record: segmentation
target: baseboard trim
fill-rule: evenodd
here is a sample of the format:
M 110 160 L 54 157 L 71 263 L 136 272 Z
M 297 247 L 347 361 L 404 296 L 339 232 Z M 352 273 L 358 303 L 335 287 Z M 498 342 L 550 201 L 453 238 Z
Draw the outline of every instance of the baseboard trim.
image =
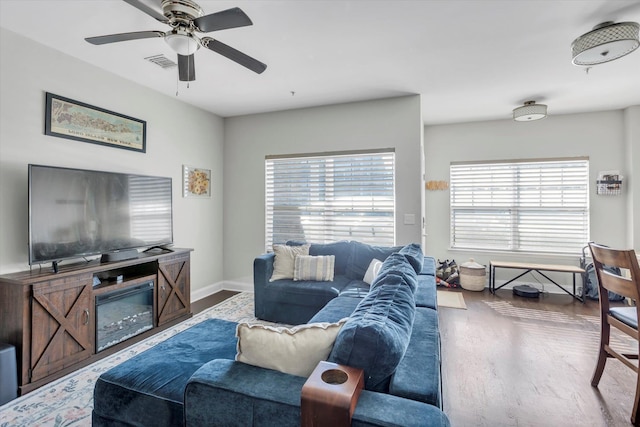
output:
M 224 281 L 212 284 L 196 290 L 191 293 L 191 303 L 207 297 L 216 293 L 220 291 L 225 290 L 240 292 L 254 292 L 253 285 L 250 283 L 230 281 Z

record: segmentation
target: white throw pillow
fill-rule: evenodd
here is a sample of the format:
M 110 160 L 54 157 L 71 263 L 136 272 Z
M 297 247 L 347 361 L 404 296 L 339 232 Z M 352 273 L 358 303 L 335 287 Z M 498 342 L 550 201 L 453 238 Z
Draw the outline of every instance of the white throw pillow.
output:
M 293 279 L 294 277 L 295 255 L 309 255 L 309 244 L 299 246 L 279 245 L 274 244 L 273 249 L 275 254 L 274 265 L 274 269 L 270 281 L 282 279 Z
M 333 347 L 337 334 L 347 319 L 345 318 L 336 323 L 315 323 L 296 326 L 291 328 L 267 326 L 259 324 L 241 323 L 237 325 L 236 334 L 238 338 L 236 360 L 241 362 L 298 376 L 307 377 L 311 374 L 319 362 L 327 359 Z
M 318 256 L 302 255 L 296 255 L 294 262 L 294 281 L 302 280 L 319 281 L 333 281 L 334 275 L 335 255 Z
M 372 284 L 375 279 L 378 275 L 383 263 L 384 262 L 377 259 L 373 259 L 370 264 L 363 278 L 363 281 L 369 284 Z

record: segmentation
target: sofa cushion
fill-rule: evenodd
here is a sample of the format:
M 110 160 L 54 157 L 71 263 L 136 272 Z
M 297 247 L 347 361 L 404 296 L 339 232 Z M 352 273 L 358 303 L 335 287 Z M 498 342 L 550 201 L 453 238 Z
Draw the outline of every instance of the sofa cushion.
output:
M 296 255 L 309 255 L 309 245 L 293 246 L 273 244 L 273 248 L 275 255 L 273 271 L 270 281 L 285 279 L 293 279 L 294 273 L 295 259 Z
M 430 256 L 425 256 L 423 260 L 423 266 L 421 272 L 418 274 L 435 276 L 436 274 L 436 269 L 435 265 L 436 263 L 435 258 L 434 258 Z
M 294 281 L 306 280 L 317 281 L 333 281 L 334 277 L 334 272 L 335 256 L 333 255 L 318 256 L 304 255 L 296 255 L 294 263 Z
M 415 305 L 413 293 L 402 276 L 390 273 L 380 280 L 377 287 L 373 288 L 365 298 L 360 302 L 339 333 L 328 361 L 364 369 L 365 377 L 365 388 L 369 390 L 387 392 L 390 378 L 405 353 L 410 337 L 415 311 Z
M 365 297 L 369 292 L 371 286 L 367 283 L 363 281 L 359 280 L 351 280 L 341 291 L 338 296 L 356 298 L 361 299 Z
M 336 322 L 346 317 L 351 316 L 355 309 L 362 299 L 363 298 L 355 298 L 347 296 L 340 296 L 330 301 L 308 321 L 311 323 L 317 323 L 326 322 L 331 323 Z
M 440 387 L 441 381 L 441 373 L 440 369 L 441 363 L 438 318 L 437 312 L 432 309 L 417 307 L 415 314 L 415 318 L 410 341 L 405 354 L 398 366 L 391 380 L 389 392 L 394 395 L 427 403 L 441 408 L 442 404 Z M 419 380 L 416 380 L 416 370 L 418 366 L 420 370 Z
M 417 287 L 414 295 L 415 299 L 416 307 L 425 307 L 437 310 L 437 290 L 434 276 L 430 275 L 417 275 Z
M 330 282 L 314 281 L 308 281 L 278 280 L 268 283 L 260 289 L 260 293 L 256 292 L 256 297 L 260 294 L 261 301 L 255 305 L 256 317 L 271 321 L 293 325 L 306 323 L 325 305 L 340 294 L 341 290 L 349 284 L 350 280 L 344 276 L 334 276 L 334 281 Z
M 236 342 L 235 337 L 236 323 L 218 319 L 210 319 L 202 322 L 168 339 L 101 374 L 96 383 L 94 390 L 94 416 L 109 421 L 108 425 L 141 425 L 170 426 L 183 425 L 183 398 L 186 385 L 191 375 L 203 365 L 214 359 L 228 359 L 233 360 L 236 352 Z
M 383 263 L 378 276 L 371 286 L 372 289 L 376 287 L 380 283 L 384 283 L 384 277 L 391 273 L 400 276 L 405 280 L 404 284 L 409 287 L 412 293 L 415 293 L 417 285 L 417 275 L 413 267 L 410 265 L 405 256 L 399 253 L 391 253 Z
M 308 377 L 313 371 L 319 362 L 326 359 L 332 349 L 336 336 L 346 319 L 335 323 L 312 323 L 288 328 L 246 323 L 239 323 L 235 332 L 238 338 L 236 360 L 248 364 L 300 376 Z
M 352 279 L 362 280 L 371 262 L 374 258 L 384 261 L 389 255 L 402 249 L 402 246 L 392 247 L 388 247 L 374 246 L 352 240 L 351 245 L 351 250 L 346 269 L 346 276 Z
M 405 246 L 398 252 L 403 255 L 415 270 L 416 274 L 420 274 L 423 268 L 424 256 L 422 249 L 420 245 L 416 243 L 412 243 Z

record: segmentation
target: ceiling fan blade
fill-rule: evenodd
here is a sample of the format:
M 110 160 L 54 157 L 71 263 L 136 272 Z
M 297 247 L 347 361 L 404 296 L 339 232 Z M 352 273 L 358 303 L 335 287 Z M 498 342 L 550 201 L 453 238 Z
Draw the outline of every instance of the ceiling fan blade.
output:
M 167 17 L 145 4 L 139 0 L 122 0 L 143 12 L 152 17 L 160 22 L 164 23 L 168 23 L 169 21 Z
M 133 32 L 116 34 L 92 37 L 85 38 L 86 41 L 92 44 L 97 45 L 126 41 L 158 37 L 164 37 L 165 33 L 161 31 L 141 31 L 139 32 Z
M 178 54 L 178 59 L 179 81 L 195 81 L 195 71 L 194 54 L 187 56 L 182 55 Z
M 251 70 L 259 74 L 263 72 L 268 67 L 263 63 L 233 48 L 210 37 L 202 37 L 201 42 L 202 46 L 222 55 Z
M 193 22 L 197 30 L 201 32 L 207 32 L 253 25 L 251 19 L 238 7 L 196 18 Z

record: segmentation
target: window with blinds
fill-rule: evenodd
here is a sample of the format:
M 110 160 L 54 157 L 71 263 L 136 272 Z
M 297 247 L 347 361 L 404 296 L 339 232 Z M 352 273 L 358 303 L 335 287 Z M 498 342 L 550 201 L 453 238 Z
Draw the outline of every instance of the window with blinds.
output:
M 588 158 L 533 161 L 478 163 L 451 163 L 450 168 L 450 243 L 452 248 L 552 253 L 581 253 L 582 248 L 589 240 L 589 169 Z
M 267 157 L 265 161 L 266 181 L 266 249 L 270 251 L 273 243 L 283 243 L 289 240 L 300 240 L 317 243 L 325 243 L 343 240 L 355 240 L 376 245 L 393 246 L 395 242 L 395 198 L 394 171 L 395 155 L 393 151 L 378 152 L 357 152 L 314 155 L 303 155 L 292 157 Z

